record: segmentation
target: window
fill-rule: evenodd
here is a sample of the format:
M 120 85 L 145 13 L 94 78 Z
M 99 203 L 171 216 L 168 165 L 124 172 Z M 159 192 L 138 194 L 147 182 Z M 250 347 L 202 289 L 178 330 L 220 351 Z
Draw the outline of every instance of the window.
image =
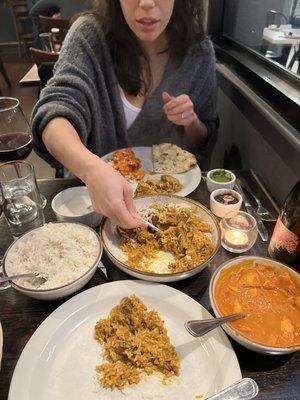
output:
M 291 74 L 300 77 L 300 0 L 224 0 L 222 34 L 226 37 L 256 52 L 275 64 L 284 68 Z

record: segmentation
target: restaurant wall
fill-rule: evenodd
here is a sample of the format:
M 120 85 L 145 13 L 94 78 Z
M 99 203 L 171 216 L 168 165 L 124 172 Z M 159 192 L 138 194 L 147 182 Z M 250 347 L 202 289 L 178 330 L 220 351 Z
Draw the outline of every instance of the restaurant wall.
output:
M 218 109 L 220 120 L 220 125 L 218 139 L 212 155 L 211 164 L 212 169 L 222 166 L 236 168 L 252 169 L 259 176 L 278 204 L 282 204 L 286 196 L 290 189 L 300 177 L 300 153 L 287 138 L 285 143 L 281 133 L 277 131 L 275 126 L 266 121 L 259 109 L 254 107 L 239 91 L 237 87 L 230 82 L 225 80 L 227 79 L 218 71 L 219 90 L 218 88 Z

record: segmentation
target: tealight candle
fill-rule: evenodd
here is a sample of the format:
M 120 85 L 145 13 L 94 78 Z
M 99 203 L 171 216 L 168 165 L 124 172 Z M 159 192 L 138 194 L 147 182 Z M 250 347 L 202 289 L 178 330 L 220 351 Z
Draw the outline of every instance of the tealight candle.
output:
M 220 224 L 222 234 L 221 243 L 224 248 L 230 252 L 239 253 L 245 252 L 251 248 L 255 242 L 257 237 L 257 226 L 255 218 L 245 212 L 241 211 L 231 211 L 224 216 L 221 221 Z
M 226 231 L 224 236 L 227 242 L 228 242 L 231 244 L 239 246 L 245 246 L 248 242 L 248 235 L 244 232 L 237 230 L 231 229 L 233 230 L 230 230 Z

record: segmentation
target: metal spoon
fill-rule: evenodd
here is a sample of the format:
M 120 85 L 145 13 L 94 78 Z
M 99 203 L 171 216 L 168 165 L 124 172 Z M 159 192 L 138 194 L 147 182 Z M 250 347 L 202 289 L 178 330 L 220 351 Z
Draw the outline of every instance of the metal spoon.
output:
M 252 399 L 256 397 L 259 391 L 257 383 L 252 379 L 248 378 L 244 378 L 220 392 L 210 397 L 206 398 L 206 400 L 248 400 Z
M 142 221 L 153 230 L 156 232 L 161 233 L 162 231 L 154 225 L 145 219 L 141 218 L 140 217 L 141 221 Z
M 38 274 L 36 273 L 24 273 L 26 274 L 21 274 L 15 275 L 4 277 L 0 277 L 0 283 L 2 283 L 13 280 L 20 279 L 18 278 L 34 277 L 44 279 L 42 280 L 46 281 L 46 279 L 42 277 L 38 276 Z
M 187 321 L 184 325 L 186 329 L 192 336 L 197 337 L 203 336 L 205 334 L 225 323 L 231 321 L 236 320 L 242 318 L 244 318 L 246 315 L 242 313 L 235 313 L 237 314 L 232 314 L 224 317 L 202 320 L 195 320 Z

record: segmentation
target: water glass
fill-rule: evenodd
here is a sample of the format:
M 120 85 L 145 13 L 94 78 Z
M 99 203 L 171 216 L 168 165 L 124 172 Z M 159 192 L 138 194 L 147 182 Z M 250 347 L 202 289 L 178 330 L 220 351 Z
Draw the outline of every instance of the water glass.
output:
M 249 214 L 243 211 L 230 211 L 223 217 L 220 223 L 221 233 L 221 243 L 224 248 L 229 251 L 235 253 L 242 253 L 247 251 L 253 246 L 256 241 L 258 232 L 257 229 L 257 224 L 255 218 Z
M 54 52 L 54 48 L 53 43 L 52 33 L 40 33 L 39 36 L 41 42 L 42 48 L 45 51 L 50 52 Z
M 33 166 L 25 162 L 19 161 L 14 162 L 10 162 L 0 165 L 0 186 L 2 195 L 4 200 L 3 209 L 3 213 L 6 219 L 13 237 L 16 238 L 20 236 L 29 230 L 43 225 L 45 221 L 44 219 L 43 208 L 40 193 L 38 189 Z

